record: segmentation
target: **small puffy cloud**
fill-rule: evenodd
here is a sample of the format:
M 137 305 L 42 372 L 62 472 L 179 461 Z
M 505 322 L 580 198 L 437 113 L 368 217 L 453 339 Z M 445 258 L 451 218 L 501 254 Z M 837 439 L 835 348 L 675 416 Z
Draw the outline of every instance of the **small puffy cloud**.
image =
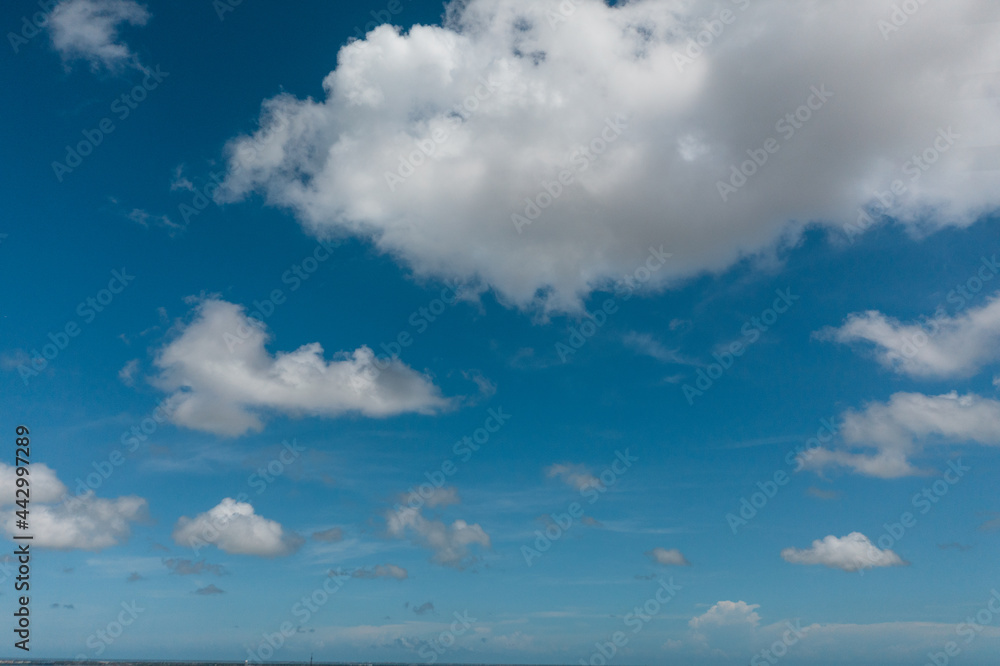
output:
M 479 524 L 470 524 L 463 520 L 456 520 L 449 525 L 439 520 L 431 520 L 424 517 L 419 508 L 399 507 L 388 512 L 386 516 L 388 534 L 397 538 L 406 538 L 417 545 L 430 549 L 433 553 L 432 561 L 447 566 L 463 569 L 471 560 L 470 546 L 475 545 L 485 548 L 491 548 L 490 537 Z
M 429 602 L 425 602 L 419 606 L 416 606 L 412 609 L 415 614 L 422 615 L 434 611 L 434 607 L 433 603 Z
M 284 529 L 279 523 L 256 514 L 252 505 L 225 498 L 215 507 L 192 518 L 182 516 L 176 523 L 172 536 L 178 545 L 196 548 L 211 543 L 226 553 L 254 555 L 268 558 L 290 555 L 301 546 L 303 539 L 297 535 Z
M 761 619 L 757 611 L 759 604 L 749 604 L 743 601 L 735 601 L 722 600 L 711 606 L 708 611 L 689 620 L 688 624 L 692 638 L 698 643 L 714 646 L 717 650 L 719 645 L 747 645 L 757 631 Z
M 271 355 L 264 347 L 270 338 L 262 324 L 247 317 L 242 306 L 210 298 L 198 304 L 195 320 L 183 328 L 179 336 L 160 350 L 155 361 L 160 374 L 152 380 L 155 386 L 171 394 L 168 400 L 173 421 L 181 426 L 233 437 L 263 427 L 261 412 L 271 411 L 294 415 L 339 416 L 350 412 L 372 417 L 383 417 L 405 413 L 429 414 L 447 408 L 449 403 L 428 377 L 393 359 L 380 371 L 371 348 L 362 347 L 352 352 L 341 352 L 328 362 L 319 343 L 306 344 L 294 351 Z
M 558 478 L 578 491 L 591 486 L 601 486 L 599 479 L 591 473 L 585 465 L 579 464 L 553 464 L 545 469 L 546 476 L 549 478 Z
M 1000 401 L 969 394 L 960 397 L 956 392 L 935 396 L 914 393 L 900 392 L 892 395 L 888 403 L 872 402 L 861 411 L 849 411 L 842 415 L 841 435 L 847 448 L 816 448 L 799 457 L 803 468 L 817 470 L 833 466 L 847 467 L 860 474 L 883 478 L 894 478 L 921 473 L 910 461 L 910 457 L 920 452 L 926 444 L 956 444 L 968 442 L 991 446 L 1000 445 Z M 850 448 L 874 449 L 874 452 L 856 452 Z
M 315 541 L 329 543 L 337 542 L 343 539 L 343 531 L 339 528 L 335 527 L 326 530 L 318 531 L 312 533 L 311 538 Z
M 875 356 L 879 363 L 897 373 L 919 378 L 969 377 L 983 366 L 1000 359 L 1000 298 L 995 296 L 984 305 L 950 317 L 942 309 L 933 317 L 918 323 L 904 324 L 877 311 L 870 311 L 849 315 L 841 327 L 824 329 L 817 337 L 842 343 L 867 342 L 873 344 Z
M 666 549 L 661 547 L 657 547 L 645 554 L 653 561 L 661 565 L 682 566 L 688 566 L 690 563 L 678 549 Z
M 113 71 L 127 65 L 139 66 L 137 59 L 127 45 L 120 41 L 118 31 L 125 25 L 143 26 L 151 17 L 146 8 L 131 0 L 64 0 L 53 8 L 47 23 L 53 45 L 64 60 L 82 59 L 88 61 L 93 71 L 101 66 Z
M 135 496 L 126 496 L 113 499 L 98 498 L 91 491 L 86 494 L 68 498 L 65 502 L 53 505 L 33 503 L 31 510 L 31 525 L 34 545 L 41 547 L 63 550 L 84 550 L 99 551 L 125 542 L 131 534 L 131 523 L 145 521 L 148 517 L 148 505 L 145 499 Z M 11 513 L 4 521 L 4 527 L 9 534 L 18 533 L 15 523 L 17 518 Z
M 258 131 L 230 142 L 227 178 L 215 195 L 220 203 L 262 194 L 267 204 L 289 210 L 315 235 L 345 233 L 363 237 L 423 277 L 452 278 L 493 288 L 505 304 L 551 310 L 579 310 L 586 295 L 635 270 L 646 260 L 649 247 L 667 243 L 674 257 L 651 276 L 649 287 L 669 285 L 694 275 L 724 270 L 742 259 L 795 241 L 809 223 L 843 232 L 901 174 L 907 157 L 937 143 L 950 149 L 883 212 L 915 234 L 951 225 L 967 226 L 1000 203 L 992 174 L 976 171 L 976 156 L 964 147 L 996 145 L 1000 116 L 986 82 L 968 78 L 1000 50 L 1000 25 L 990 22 L 989 2 L 958 0 L 922 5 L 920 18 L 892 35 L 891 50 L 877 26 L 891 13 L 885 2 L 788 3 L 784 0 L 756 0 L 726 28 L 724 37 L 687 64 L 675 60 L 720 6 L 715 0 L 616 2 L 577 0 L 570 20 L 561 22 L 561 0 L 463 0 L 449 3 L 443 26 L 414 26 L 405 32 L 386 24 L 343 46 L 318 99 L 284 93 L 264 101 Z M 781 150 L 743 184 L 739 167 L 770 138 Z M 796 128 L 780 121 L 797 112 L 811 118 Z M 560 186 L 560 172 L 573 178 Z
M 724 600 L 718 602 L 702 615 L 692 618 L 688 624 L 694 631 L 714 626 L 747 625 L 754 627 L 758 626 L 761 618 L 756 611 L 760 608 L 760 604 L 748 604 L 743 601 L 728 601 Z
M 194 590 L 193 594 L 200 595 L 214 595 L 223 594 L 226 592 L 213 584 L 211 584 L 205 587 Z
M 809 549 L 786 548 L 781 551 L 781 557 L 788 562 L 795 564 L 814 565 L 821 565 L 850 572 L 877 567 L 906 566 L 908 563 L 891 550 L 877 548 L 863 533 L 853 532 L 843 537 L 828 536 L 820 540 L 815 540 Z
M 212 564 L 208 563 L 204 560 L 193 561 L 188 559 L 178 558 L 169 558 L 163 560 L 163 564 L 169 569 L 172 574 L 183 575 L 199 575 L 205 573 L 209 573 L 217 575 L 223 575 L 226 573 L 225 569 L 222 565 Z
M 137 572 L 131 572 L 129 576 L 127 577 L 126 582 L 130 583 L 139 581 L 145 579 L 142 575 Z

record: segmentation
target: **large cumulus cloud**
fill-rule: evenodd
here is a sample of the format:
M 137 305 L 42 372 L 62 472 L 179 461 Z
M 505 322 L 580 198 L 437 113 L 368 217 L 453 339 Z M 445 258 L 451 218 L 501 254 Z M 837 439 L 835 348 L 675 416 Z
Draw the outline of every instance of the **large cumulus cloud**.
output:
M 485 284 L 514 306 L 573 310 L 590 291 L 636 268 L 651 245 L 664 244 L 674 257 L 653 282 L 661 286 L 698 272 L 724 269 L 748 254 L 765 252 L 796 237 L 804 224 L 856 225 L 862 208 L 900 179 L 905 191 L 884 199 L 890 214 L 920 233 L 948 224 L 967 224 L 1000 200 L 994 172 L 976 170 L 974 147 L 997 145 L 998 111 L 983 82 L 969 76 L 997 60 L 999 23 L 976 25 L 992 8 L 983 0 L 925 4 L 896 31 L 885 31 L 893 10 L 888 0 L 789 3 L 776 0 L 693 1 L 639 0 L 610 7 L 597 0 L 472 0 L 451 3 L 443 26 L 414 26 L 405 34 L 386 24 L 340 49 L 335 69 L 324 79 L 325 100 L 303 99 L 287 93 L 265 101 L 258 131 L 230 142 L 229 174 L 216 196 L 220 202 L 239 200 L 259 191 L 269 204 L 289 209 L 315 234 L 353 234 L 366 237 L 421 275 Z M 743 187 L 723 201 L 717 184 L 772 137 L 779 148 Z M 516 229 L 511 220 L 566 170 L 573 179 L 531 225 Z M 808 101 L 816 88 L 833 94 L 791 135 L 776 123 Z M 949 130 L 953 141 L 925 171 L 914 166 L 912 156 L 931 148 Z M 435 152 L 401 181 L 386 182 L 422 144 Z M 619 117 L 625 125 L 599 156 L 581 151 L 599 137 Z M 705 48 L 687 50 L 699 34 Z

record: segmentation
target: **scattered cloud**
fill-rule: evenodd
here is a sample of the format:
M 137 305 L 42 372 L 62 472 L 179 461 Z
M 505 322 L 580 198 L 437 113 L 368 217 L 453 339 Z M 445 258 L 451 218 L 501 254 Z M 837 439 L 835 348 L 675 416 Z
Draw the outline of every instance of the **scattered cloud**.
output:
M 222 565 L 212 564 L 208 563 L 204 560 L 193 561 L 188 559 L 176 558 L 163 559 L 163 564 L 169 569 L 172 574 L 183 575 L 197 575 L 208 573 L 219 575 L 223 575 L 227 573 L 225 569 Z
M 835 500 L 840 498 L 840 492 L 818 488 L 814 486 L 810 486 L 806 491 L 808 496 L 823 500 Z
M 688 566 L 691 564 L 678 549 L 666 549 L 661 547 L 657 547 L 645 554 L 654 562 L 662 565 L 683 566 Z
M 198 589 L 193 592 L 193 594 L 200 595 L 214 595 L 223 594 L 226 592 L 213 584 Z
M 341 541 L 343 538 L 343 531 L 339 528 L 335 527 L 326 530 L 318 531 L 312 533 L 311 537 L 314 541 L 330 543 Z
M 325 360 L 322 346 L 318 343 L 307 344 L 292 352 L 282 352 L 272 355 L 264 348 L 270 337 L 263 326 L 247 316 L 241 306 L 215 299 L 206 299 L 197 304 L 195 321 L 181 328 L 179 336 L 160 350 L 155 362 L 160 371 L 153 384 L 170 394 L 168 401 L 174 422 L 185 427 L 227 436 L 236 436 L 264 428 L 260 412 L 271 411 L 294 415 L 340 416 L 351 412 L 373 417 L 382 417 L 411 412 L 430 414 L 447 408 L 449 403 L 428 377 L 413 370 L 398 360 L 392 360 L 380 371 L 376 365 L 373 351 L 367 347 L 337 354 L 332 361 Z
M 809 549 L 786 548 L 781 551 L 781 557 L 789 563 L 811 565 L 821 565 L 850 572 L 877 567 L 905 566 L 909 564 L 903 560 L 892 550 L 877 548 L 863 533 L 853 532 L 843 537 L 828 536 L 820 540 L 815 540 Z
M 432 561 L 449 567 L 462 568 L 471 563 L 470 545 L 478 545 L 483 548 L 491 548 L 491 539 L 479 524 L 470 524 L 463 520 L 456 520 L 449 525 L 439 520 L 429 520 L 422 515 L 421 510 L 408 507 L 400 507 L 386 513 L 387 529 L 389 535 L 398 538 L 406 538 L 417 545 L 430 549 L 433 553 Z
M 350 571 L 338 570 L 334 570 L 330 572 L 330 576 L 347 576 L 360 579 L 368 579 L 389 578 L 399 580 L 404 580 L 408 578 L 408 573 L 406 569 L 392 564 L 385 564 L 364 568 L 358 568 Z
M 676 349 L 672 350 L 665 347 L 651 335 L 646 333 L 630 332 L 623 337 L 624 346 L 640 354 L 647 356 L 664 363 L 668 363 L 688 365 L 694 365 L 694 362 L 683 357 Z
M 79 59 L 86 60 L 94 72 L 102 67 L 115 72 L 126 65 L 141 67 L 135 54 L 119 38 L 120 29 L 125 25 L 144 26 L 151 16 L 145 7 L 131 0 L 62 0 L 52 11 L 48 19 L 48 28 L 54 48 L 59 52 L 64 61 Z
M 303 539 L 297 535 L 284 529 L 279 523 L 256 514 L 252 505 L 225 498 L 215 507 L 192 518 L 184 516 L 177 521 L 172 536 L 177 545 L 193 547 L 210 543 L 227 553 L 253 555 L 270 558 L 291 555 L 301 546 Z
M 804 468 L 818 470 L 831 466 L 847 467 L 860 474 L 883 478 L 895 478 L 922 473 L 910 463 L 910 457 L 920 452 L 926 444 L 957 444 L 970 442 L 985 445 L 1000 445 L 1000 402 L 972 394 L 960 396 L 955 392 L 936 396 L 914 393 L 900 392 L 892 395 L 888 403 L 872 402 L 859 412 L 851 410 L 842 415 L 841 435 L 846 446 L 874 449 L 874 453 L 856 452 L 846 449 L 815 448 L 800 459 Z
M 148 228 L 152 226 L 166 229 L 173 235 L 185 229 L 185 225 L 174 222 L 169 216 L 161 214 L 153 214 L 141 209 L 136 208 L 127 213 L 127 218 L 145 228 Z
M 125 364 L 118 372 L 118 376 L 121 382 L 128 386 L 134 386 L 135 380 L 135 376 L 139 369 L 140 365 L 139 359 L 132 359 Z
M 412 609 L 415 614 L 419 615 L 423 615 L 434 611 L 434 604 L 428 601 L 423 604 L 416 606 Z
M 950 542 L 943 544 L 937 544 L 938 548 L 944 550 L 954 549 L 963 552 L 970 550 L 974 547 L 973 545 L 958 543 L 960 542 Z
M 142 575 L 137 572 L 131 572 L 129 576 L 127 577 L 126 582 L 131 583 L 146 579 Z
M 994 512 L 989 512 L 990 518 L 978 526 L 978 530 L 981 531 L 990 532 L 1000 530 L 1000 513 Z
M 951 317 L 943 312 L 920 323 L 904 324 L 877 311 L 851 314 L 840 328 L 827 328 L 816 334 L 820 338 L 848 344 L 860 341 L 872 343 L 875 348 L 875 357 L 879 363 L 897 373 L 919 378 L 936 378 L 967 377 L 974 374 L 983 366 L 1000 359 L 1000 298 L 995 295 L 987 304 Z
M 585 465 L 579 464 L 553 464 L 545 469 L 546 476 L 549 478 L 558 478 L 578 491 L 591 486 L 601 486 L 599 479 L 591 473 Z

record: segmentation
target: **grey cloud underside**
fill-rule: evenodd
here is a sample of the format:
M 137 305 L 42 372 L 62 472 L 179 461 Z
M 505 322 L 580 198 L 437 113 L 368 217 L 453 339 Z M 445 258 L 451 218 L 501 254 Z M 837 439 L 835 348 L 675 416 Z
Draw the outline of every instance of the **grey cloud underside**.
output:
M 664 245 L 674 256 L 649 284 L 662 287 L 703 271 L 721 271 L 747 255 L 770 252 L 812 223 L 841 229 L 895 179 L 904 179 L 907 191 L 890 205 L 889 213 L 917 234 L 949 225 L 966 225 L 999 203 L 996 173 L 976 170 L 974 147 L 999 145 L 998 109 L 983 80 L 973 76 L 997 63 L 1000 24 L 983 22 L 993 10 L 982 0 L 927 4 L 899 30 L 884 37 L 878 23 L 892 14 L 888 1 L 802 3 L 756 0 L 743 11 L 737 3 L 640 0 L 610 7 L 597 0 L 580 0 L 562 22 L 549 20 L 561 12 L 555 0 L 474 0 L 450 6 L 446 27 L 414 26 L 405 36 L 385 25 L 341 49 L 336 67 L 324 80 L 324 100 L 301 99 L 287 93 L 265 101 L 257 133 L 235 139 L 229 146 L 229 173 L 216 198 L 223 203 L 261 192 L 269 204 L 289 209 L 316 235 L 351 234 L 368 238 L 420 275 L 488 285 L 506 302 L 519 307 L 572 311 L 591 290 L 633 271 L 651 246 Z M 771 137 L 780 147 L 741 189 L 722 200 L 717 184 Z M 566 168 L 575 178 L 532 224 L 518 231 L 510 219 Z M 902 172 L 908 159 L 930 147 L 948 129 L 961 138 L 915 181 Z M 691 63 L 676 58 L 722 7 L 735 17 Z M 815 88 L 833 93 L 790 138 L 776 123 L 806 103 Z M 387 178 L 421 141 L 436 145 L 433 156 L 390 189 Z M 579 148 L 599 137 L 609 119 L 627 117 L 626 126 L 599 156 L 581 161 Z M 454 111 L 480 89 L 474 110 Z

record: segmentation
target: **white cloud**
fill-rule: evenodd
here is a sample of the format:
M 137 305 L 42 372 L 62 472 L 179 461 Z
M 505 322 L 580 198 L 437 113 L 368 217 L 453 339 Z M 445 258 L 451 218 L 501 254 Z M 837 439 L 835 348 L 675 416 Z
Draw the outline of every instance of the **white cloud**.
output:
M 380 371 L 369 347 L 336 354 L 332 361 L 326 361 L 320 343 L 305 344 L 292 352 L 280 352 L 272 356 L 264 347 L 270 338 L 263 326 L 246 316 L 242 307 L 223 301 L 210 299 L 199 304 L 196 319 L 182 330 L 178 337 L 160 350 L 155 362 L 160 371 L 152 383 L 162 390 L 171 392 L 168 402 L 174 423 L 185 427 L 230 436 L 240 435 L 250 430 L 260 431 L 263 427 L 260 412 L 270 410 L 293 415 L 338 416 L 352 411 L 375 418 L 410 412 L 429 414 L 447 408 L 449 403 L 428 377 L 413 370 L 398 360 L 393 360 Z
M 893 551 L 888 549 L 882 550 L 878 548 L 862 533 L 853 532 L 843 537 L 827 536 L 821 540 L 814 540 L 809 549 L 786 548 L 781 551 L 781 557 L 792 564 L 821 565 L 850 572 L 877 567 L 906 566 L 907 562 L 903 560 Z
M 274 557 L 290 555 L 301 546 L 303 539 L 297 535 L 284 529 L 279 523 L 256 514 L 252 505 L 225 498 L 215 507 L 192 518 L 182 516 L 175 525 L 172 536 L 177 545 L 196 548 L 208 544 L 213 544 L 227 553 Z
M 403 35 L 387 24 L 340 49 L 336 68 L 323 80 L 325 99 L 298 98 L 288 93 L 264 101 L 258 132 L 230 143 L 228 177 L 215 196 L 221 202 L 240 200 L 260 191 L 268 204 L 290 209 L 315 234 L 343 232 L 366 238 L 413 269 L 416 274 L 489 285 L 514 306 L 573 310 L 588 292 L 636 270 L 651 247 L 664 244 L 674 257 L 648 283 L 655 288 L 702 272 L 723 270 L 741 258 L 794 240 L 805 223 L 842 228 L 895 179 L 904 179 L 908 190 L 890 206 L 890 214 L 916 233 L 949 224 L 966 225 L 1000 201 L 992 174 L 973 170 L 972 146 L 1000 143 L 1000 110 L 969 76 L 998 58 L 1000 24 L 976 21 L 991 10 L 986 0 L 931 3 L 888 41 L 876 26 L 893 12 L 890 1 L 790 3 L 779 0 L 754 0 L 745 11 L 724 2 L 737 16 L 694 62 L 680 68 L 675 59 L 720 7 L 713 1 L 638 0 L 611 6 L 601 0 L 579 0 L 565 22 L 549 23 L 568 4 L 559 0 L 469 0 L 448 5 L 446 27 L 415 26 Z M 780 147 L 742 189 L 723 202 L 716 185 L 773 137 Z M 511 219 L 567 168 L 575 177 L 531 225 L 517 231 Z M 910 156 L 928 149 L 949 126 L 961 135 L 957 142 L 913 182 L 902 170 Z M 776 123 L 798 110 L 819 87 L 833 94 L 792 137 Z M 627 126 L 593 161 L 578 150 L 602 134 L 620 113 L 627 117 Z M 422 164 L 392 190 L 385 176 L 411 155 Z M 417 143 L 434 147 L 433 157 L 421 160 Z
M 399 507 L 386 513 L 387 530 L 390 535 L 397 538 L 408 538 L 414 543 L 433 551 L 433 561 L 446 566 L 462 568 L 471 562 L 470 546 L 475 545 L 485 548 L 491 548 L 490 537 L 479 524 L 470 524 L 463 520 L 455 520 L 450 526 L 438 520 L 430 520 L 424 517 L 419 508 Z
M 123 25 L 143 26 L 151 17 L 146 8 L 131 0 L 63 0 L 50 13 L 48 25 L 53 45 L 64 60 L 83 59 L 89 62 L 94 71 L 102 65 L 109 70 L 115 70 L 126 64 L 138 65 L 137 59 L 127 45 L 119 41 L 118 32 Z
M 857 452 L 848 448 L 833 449 L 821 448 L 813 449 L 800 458 L 803 468 L 817 470 L 830 466 L 848 467 L 861 474 L 884 478 L 893 478 L 921 473 L 910 461 L 910 457 L 919 453 L 926 444 L 954 444 L 970 442 L 985 445 L 1000 445 L 1000 401 L 969 394 L 960 397 L 956 392 L 935 396 L 916 393 L 899 392 L 891 396 L 888 403 L 871 403 L 862 411 L 849 411 L 842 415 L 841 435 L 846 446 L 874 449 L 874 453 Z
M 53 503 L 60 501 L 67 492 L 67 488 L 58 478 L 55 471 L 44 463 L 37 462 L 31 463 L 29 475 L 30 489 L 30 502 Z M 17 477 L 16 467 L 0 462 L 0 506 L 12 505 L 15 500 L 16 481 Z
M 549 478 L 558 478 L 578 491 L 591 486 L 601 486 L 599 479 L 591 473 L 587 467 L 581 464 L 553 464 L 545 469 L 546 476 Z
M 964 377 L 971 376 L 983 366 L 1000 359 L 1000 298 L 995 297 L 983 306 L 952 317 L 942 312 L 920 324 L 903 324 L 876 311 L 851 314 L 841 327 L 822 331 L 819 337 L 843 343 L 866 341 L 875 344 L 875 356 L 879 363 L 895 372 L 921 378 Z
M 757 604 L 748 604 L 743 601 L 728 601 L 724 600 L 718 602 L 702 615 L 692 618 L 689 622 L 690 628 L 698 630 L 713 626 L 741 625 L 745 624 L 754 627 L 758 626 L 761 618 L 756 611 L 761 606 Z
M 713 605 L 703 614 L 690 619 L 688 623 L 691 636 L 695 643 L 709 646 L 715 650 L 730 649 L 734 646 L 740 646 L 740 652 L 744 652 L 744 648 L 755 636 L 761 619 L 757 611 L 759 604 L 749 604 L 743 601 L 735 601 L 722 600 Z
M 661 547 L 657 547 L 646 554 L 655 562 L 662 565 L 687 566 L 690 564 L 681 552 L 677 549 L 666 549 Z
M 59 504 L 42 504 L 37 497 L 30 507 L 30 531 L 33 536 L 32 543 L 40 547 L 67 550 L 77 549 L 97 551 L 117 545 L 127 540 L 131 531 L 131 523 L 146 520 L 148 513 L 148 505 L 145 499 L 135 496 L 124 496 L 113 500 L 95 497 L 92 491 Z M 16 529 L 16 517 L 12 510 L 4 520 L 4 529 L 11 534 L 23 533 Z M 40 465 L 36 464 L 32 468 L 33 474 Z M 55 501 L 50 495 L 48 501 Z

